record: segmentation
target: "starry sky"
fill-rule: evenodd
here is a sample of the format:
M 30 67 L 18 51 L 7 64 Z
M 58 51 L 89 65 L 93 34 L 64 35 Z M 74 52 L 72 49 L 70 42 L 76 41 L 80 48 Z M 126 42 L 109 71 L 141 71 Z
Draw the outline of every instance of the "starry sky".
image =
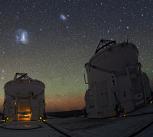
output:
M 151 79 L 153 75 L 153 0 L 0 0 L 0 100 L 0 104 L 3 105 L 4 90 L 3 88 L 5 83 L 13 78 L 16 72 L 27 72 L 31 78 L 42 80 L 46 86 L 46 109 L 49 111 L 61 111 L 66 110 L 79 109 L 84 107 L 84 95 L 87 87 L 84 83 L 84 78 L 83 76 L 85 72 L 84 65 L 94 53 L 97 45 L 101 38 L 108 39 L 113 39 L 119 42 L 127 40 L 136 44 L 139 50 L 140 54 L 139 58 L 144 70 Z

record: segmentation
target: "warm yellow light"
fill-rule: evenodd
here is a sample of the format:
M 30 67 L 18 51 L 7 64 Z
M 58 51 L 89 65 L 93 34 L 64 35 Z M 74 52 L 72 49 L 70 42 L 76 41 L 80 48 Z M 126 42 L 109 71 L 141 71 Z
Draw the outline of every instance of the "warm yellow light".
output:
M 12 120 L 7 116 L 7 118 L 6 116 L 4 122 L 8 123 L 9 122 Z
M 18 114 L 18 120 L 21 121 L 30 121 L 31 119 L 31 113 L 27 113 L 29 114 Z
M 46 122 L 45 118 L 44 120 L 43 118 L 43 122 Z
M 39 119 L 42 120 L 42 119 L 41 115 Z
M 18 108 L 17 120 L 18 119 L 20 121 L 30 121 L 32 116 L 31 109 L 29 106 L 20 105 Z

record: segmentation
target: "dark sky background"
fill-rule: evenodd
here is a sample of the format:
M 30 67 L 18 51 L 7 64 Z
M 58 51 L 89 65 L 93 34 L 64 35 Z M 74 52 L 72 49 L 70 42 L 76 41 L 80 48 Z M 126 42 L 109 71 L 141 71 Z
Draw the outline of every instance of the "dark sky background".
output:
M 3 102 L 4 93 L 3 86 L 7 81 L 13 79 L 15 72 L 27 72 L 33 78 L 43 81 L 46 85 L 46 98 L 47 110 L 57 111 L 64 110 L 69 110 L 77 108 L 82 108 L 84 105 L 83 97 L 87 88 L 84 82 L 83 75 L 85 72 L 84 65 L 94 53 L 95 50 L 98 43 L 101 38 L 108 39 L 113 39 L 119 42 L 128 40 L 136 44 L 140 52 L 140 61 L 143 65 L 143 69 L 152 79 L 153 73 L 153 0 L 0 0 L 0 87 L 1 105 Z

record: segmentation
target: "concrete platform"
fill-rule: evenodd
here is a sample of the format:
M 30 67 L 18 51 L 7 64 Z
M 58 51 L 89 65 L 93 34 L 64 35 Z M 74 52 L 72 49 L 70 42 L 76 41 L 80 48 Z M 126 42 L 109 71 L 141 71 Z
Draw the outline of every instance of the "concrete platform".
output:
M 153 122 L 153 104 L 150 104 L 132 113 L 125 117 L 117 117 L 105 119 L 90 119 L 82 117 L 60 118 L 50 117 L 46 122 L 54 126 L 54 128 L 50 127 L 46 124 L 38 122 L 13 122 L 9 124 L 1 124 L 0 127 L 0 136 L 5 137 L 35 137 L 33 136 L 40 137 L 66 137 L 60 132 L 63 132 L 70 136 L 67 137 L 152 137 L 153 135 L 153 124 L 152 124 L 143 130 L 140 129 L 143 129 L 147 125 Z M 57 129 L 59 130 L 55 130 L 55 128 Z
M 40 123 L 38 122 L 29 121 L 31 122 L 24 121 L 26 122 L 22 121 L 24 122 L 18 121 L 13 121 L 15 122 L 5 123 L 1 123 L 0 126 L 2 128 L 16 130 L 28 130 L 37 129 L 42 127 Z
M 153 122 L 153 104 L 150 104 L 134 112 L 129 114 L 125 117 L 117 117 L 105 119 L 90 119 L 82 117 L 74 118 L 76 117 L 66 118 L 53 118 L 47 121 L 50 123 L 57 127 L 57 128 L 64 129 L 70 134 L 73 136 L 73 135 L 77 135 L 79 137 L 125 137 L 136 137 L 140 136 L 147 137 L 152 137 L 153 135 L 153 124 L 150 126 L 144 129 L 144 131 L 139 131 L 142 129 L 152 122 Z M 137 133 L 138 131 L 139 133 L 133 136 L 133 134 Z

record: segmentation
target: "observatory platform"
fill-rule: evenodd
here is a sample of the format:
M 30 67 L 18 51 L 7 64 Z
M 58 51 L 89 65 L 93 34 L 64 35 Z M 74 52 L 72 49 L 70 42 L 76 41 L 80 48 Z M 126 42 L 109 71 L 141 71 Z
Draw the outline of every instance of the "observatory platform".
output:
M 44 123 L 40 123 L 41 128 L 37 128 L 30 130 L 19 130 L 6 128 L 2 128 L 0 125 L 0 130 L 1 136 L 6 137 L 17 137 L 15 136 L 22 137 L 22 136 L 29 137 L 35 137 L 33 136 L 42 137 L 93 137 L 152 137 L 153 133 L 153 104 L 149 104 L 144 107 L 140 109 L 125 116 L 115 117 L 103 119 L 96 119 L 92 119 L 86 118 L 82 116 L 78 117 L 60 118 L 59 118 L 48 116 L 49 118 L 47 121 L 48 125 Z
M 40 123 L 37 121 L 14 121 L 12 122 L 4 123 L 0 124 L 0 127 L 5 129 L 14 130 L 30 130 L 40 128 L 42 127 Z
M 138 110 L 127 115 L 119 116 L 121 117 L 103 118 L 96 118 L 92 119 L 81 117 L 75 117 L 60 119 L 62 118 L 57 119 L 57 118 L 50 119 L 49 122 L 58 128 L 59 127 L 60 129 L 64 129 L 73 137 L 73 136 L 82 137 L 152 137 L 153 135 L 153 104 L 149 104 L 144 107 L 139 109 Z

